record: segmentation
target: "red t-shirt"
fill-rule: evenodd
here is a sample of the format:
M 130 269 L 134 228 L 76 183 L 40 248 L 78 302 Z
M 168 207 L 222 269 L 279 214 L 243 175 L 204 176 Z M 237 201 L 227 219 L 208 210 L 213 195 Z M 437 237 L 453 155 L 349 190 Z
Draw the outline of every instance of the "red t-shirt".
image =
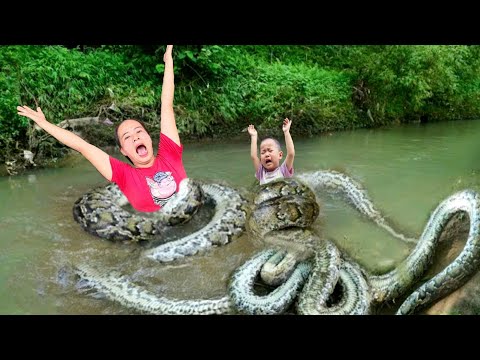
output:
M 151 212 L 159 210 L 178 190 L 180 182 L 187 177 L 182 160 L 183 145 L 178 145 L 167 136 L 161 133 L 157 155 L 154 164 L 148 168 L 136 168 L 115 158 L 110 156 L 110 162 L 112 169 L 112 182 L 116 183 L 134 208 L 139 211 L 146 212 Z

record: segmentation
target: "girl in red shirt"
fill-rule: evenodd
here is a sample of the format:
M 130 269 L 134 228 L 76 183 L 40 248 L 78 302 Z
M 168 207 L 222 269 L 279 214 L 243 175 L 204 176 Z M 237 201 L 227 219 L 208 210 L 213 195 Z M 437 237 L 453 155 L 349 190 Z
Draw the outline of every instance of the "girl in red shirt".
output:
M 124 163 L 112 157 L 102 150 L 87 142 L 75 134 L 65 129 L 59 127 L 47 121 L 40 107 L 36 111 L 26 106 L 17 106 L 18 114 L 30 118 L 39 126 L 62 143 L 79 152 L 109 181 L 116 183 L 134 208 L 139 211 L 150 212 L 158 210 L 178 191 L 179 183 L 187 177 L 182 160 L 183 146 L 180 141 L 173 109 L 174 87 L 174 78 L 172 53 L 173 45 L 167 45 L 163 59 L 165 64 L 161 100 L 161 129 L 159 146 L 157 155 L 154 154 L 151 137 L 141 122 L 133 119 L 127 119 L 118 126 L 115 134 L 121 153 L 129 159 L 132 165 Z

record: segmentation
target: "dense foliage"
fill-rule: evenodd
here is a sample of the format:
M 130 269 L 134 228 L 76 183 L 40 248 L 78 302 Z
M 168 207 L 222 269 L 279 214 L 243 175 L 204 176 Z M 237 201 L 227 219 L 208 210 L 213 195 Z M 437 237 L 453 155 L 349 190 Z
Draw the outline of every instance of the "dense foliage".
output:
M 233 136 L 252 123 L 263 132 L 280 133 L 282 119 L 288 117 L 294 120 L 294 134 L 314 134 L 326 131 L 378 126 L 411 121 L 431 121 L 478 118 L 480 114 L 479 96 L 480 84 L 480 48 L 476 46 L 409 45 L 377 46 L 259 46 L 184 46 L 174 46 L 174 57 L 176 78 L 175 107 L 178 127 L 183 139 L 204 137 Z M 161 87 L 163 70 L 163 45 L 144 46 L 80 46 L 73 48 L 61 46 L 0 46 L 0 145 L 2 149 L 0 163 L 15 159 L 21 150 L 29 150 L 46 158 L 60 156 L 64 148 L 51 138 L 33 129 L 32 122 L 15 114 L 17 105 L 41 106 L 48 119 L 56 124 L 65 119 L 88 117 L 108 118 L 114 124 L 129 117 L 139 118 L 148 124 L 153 131 L 158 131 Z M 83 133 L 91 135 L 87 140 L 102 146 L 114 141 L 112 127 L 97 127 Z

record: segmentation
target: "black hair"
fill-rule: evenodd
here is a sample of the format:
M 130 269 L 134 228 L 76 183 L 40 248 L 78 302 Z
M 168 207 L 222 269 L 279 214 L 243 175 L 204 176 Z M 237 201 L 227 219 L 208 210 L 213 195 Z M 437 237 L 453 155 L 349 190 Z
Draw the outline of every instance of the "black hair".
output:
M 144 130 L 148 132 L 148 131 L 145 126 L 145 125 L 142 121 L 135 119 L 126 119 L 121 122 L 116 126 L 114 136 L 115 134 L 115 141 L 117 146 L 121 149 L 120 138 L 119 140 L 118 130 L 120 126 L 124 122 L 128 120 L 133 120 L 138 122 L 144 129 Z M 134 164 L 128 156 L 125 156 L 132 165 Z
M 263 141 L 270 139 L 273 140 L 278 147 L 279 151 L 282 151 L 281 145 L 279 141 L 276 138 L 268 136 L 266 137 L 265 137 L 260 141 L 260 145 L 261 145 Z

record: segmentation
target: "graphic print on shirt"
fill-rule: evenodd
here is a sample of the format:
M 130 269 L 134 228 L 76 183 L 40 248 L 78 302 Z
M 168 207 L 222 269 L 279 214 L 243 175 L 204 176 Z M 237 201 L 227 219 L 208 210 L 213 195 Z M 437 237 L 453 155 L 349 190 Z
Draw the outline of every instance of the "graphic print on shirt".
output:
M 284 178 L 284 177 L 279 166 L 278 168 L 270 172 L 265 171 L 264 174 L 263 183 L 268 183 L 274 180 Z
M 163 207 L 166 203 L 176 192 L 177 186 L 171 172 L 164 172 L 162 171 L 155 174 L 154 179 L 146 177 L 147 183 L 149 186 L 152 197 L 155 204 Z

